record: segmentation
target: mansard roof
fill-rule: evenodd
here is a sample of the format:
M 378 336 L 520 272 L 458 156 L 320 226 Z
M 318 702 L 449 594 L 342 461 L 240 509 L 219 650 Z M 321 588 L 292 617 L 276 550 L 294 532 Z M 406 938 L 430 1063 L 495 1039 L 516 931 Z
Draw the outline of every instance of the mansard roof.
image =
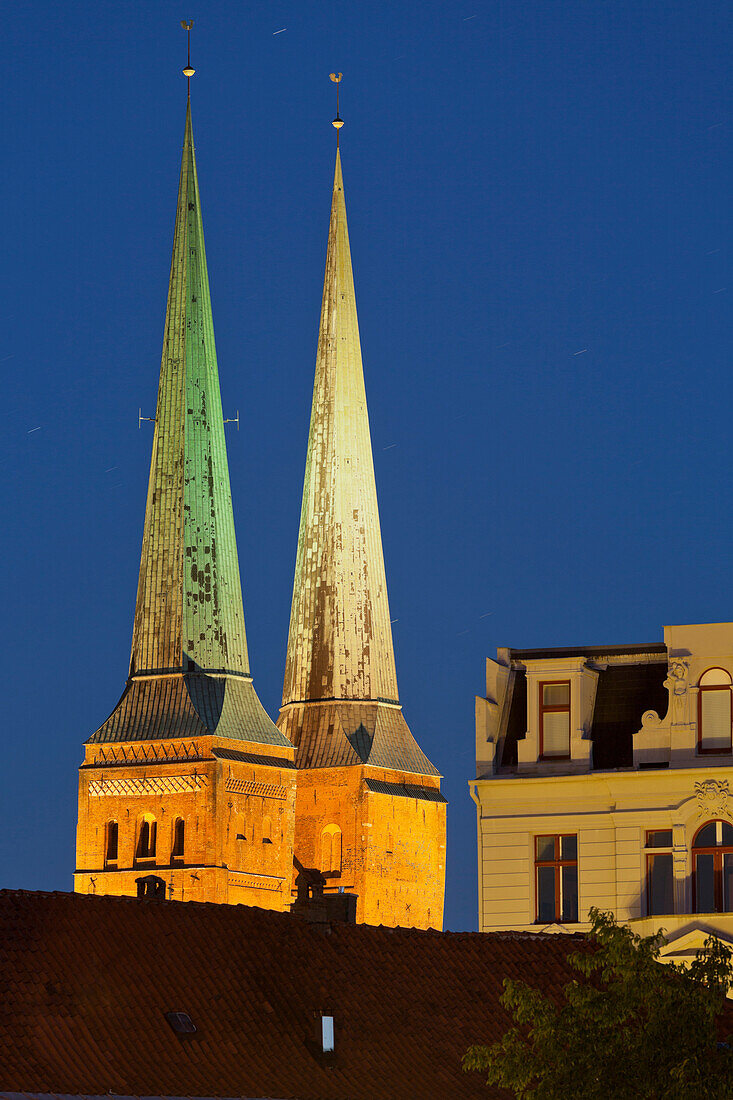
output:
M 333 923 L 317 927 L 297 916 L 238 906 L 82 895 L 0 891 L 0 996 L 0 1090 L 3 1094 L 168 1097 L 268 1097 L 283 1100 L 399 1100 L 497 1097 L 504 1094 L 486 1088 L 484 1074 L 462 1072 L 460 1059 L 470 1044 L 497 1041 L 511 1023 L 500 1003 L 504 977 L 524 979 L 554 995 L 577 973 L 568 966 L 567 953 L 584 948 L 585 937 L 565 934 L 449 933 Z M 321 1041 L 321 1015 L 333 1016 L 335 1050 L 324 1056 Z M 185 1012 L 197 1030 L 178 1035 L 165 1016 Z
M 646 645 L 577 647 L 573 648 L 507 649 L 511 664 L 505 709 L 502 722 L 505 732 L 500 769 L 511 769 L 517 765 L 517 741 L 524 737 L 527 729 L 527 684 L 523 661 L 559 658 L 587 657 L 589 664 L 598 674 L 591 729 L 593 771 L 633 767 L 633 735 L 641 728 L 643 712 L 654 709 L 661 717 L 667 713 L 668 693 L 664 685 L 668 675 L 667 645 L 655 643 Z

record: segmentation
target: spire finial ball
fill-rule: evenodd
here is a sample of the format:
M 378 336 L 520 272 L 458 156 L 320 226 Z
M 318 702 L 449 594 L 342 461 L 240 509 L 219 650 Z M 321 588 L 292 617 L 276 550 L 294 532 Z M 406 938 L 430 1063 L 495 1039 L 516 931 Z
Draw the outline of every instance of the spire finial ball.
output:
M 182 71 L 184 76 L 186 76 L 189 80 L 195 73 L 195 69 L 187 65 Z

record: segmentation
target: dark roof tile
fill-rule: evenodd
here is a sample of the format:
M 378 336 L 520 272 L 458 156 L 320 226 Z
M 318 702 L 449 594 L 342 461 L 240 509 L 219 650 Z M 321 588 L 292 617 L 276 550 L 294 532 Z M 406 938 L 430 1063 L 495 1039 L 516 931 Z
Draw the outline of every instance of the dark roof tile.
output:
M 325 933 L 294 916 L 238 906 L 4 891 L 0 895 L 0 1089 L 8 1092 L 140 1096 L 276 1097 L 285 1100 L 418 1100 L 499 1096 L 486 1088 L 482 1074 L 463 1074 L 459 1060 L 471 1043 L 499 1039 L 509 1020 L 499 1003 L 504 977 L 525 977 L 547 991 L 559 992 L 572 975 L 566 955 L 587 943 L 583 937 L 521 933 L 450 933 L 332 924 Z M 335 1016 L 335 1054 L 330 1063 L 321 1058 L 316 1041 L 319 1013 Z M 170 1011 L 188 1013 L 198 1031 L 182 1038 L 174 1033 L 164 1015 Z

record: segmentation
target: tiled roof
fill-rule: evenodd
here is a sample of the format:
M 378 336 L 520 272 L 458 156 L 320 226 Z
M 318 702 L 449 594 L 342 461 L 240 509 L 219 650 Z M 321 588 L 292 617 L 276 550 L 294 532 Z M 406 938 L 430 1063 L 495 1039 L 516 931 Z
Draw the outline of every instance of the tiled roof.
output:
M 499 1003 L 504 977 L 522 978 L 555 994 L 573 976 L 565 957 L 586 943 L 583 937 L 518 933 L 445 933 L 341 924 L 327 925 L 325 931 L 293 915 L 236 906 L 77 895 L 1 891 L 0 902 L 0 1092 L 135 1096 L 268 1097 L 284 1100 L 485 1100 L 501 1095 L 486 1088 L 482 1074 L 463 1074 L 459 1060 L 470 1043 L 499 1039 L 510 1022 Z M 329 1060 L 319 1046 L 321 1014 L 334 1016 L 335 1052 Z M 164 1016 L 170 1012 L 187 1012 L 197 1029 L 194 1034 L 177 1036 Z

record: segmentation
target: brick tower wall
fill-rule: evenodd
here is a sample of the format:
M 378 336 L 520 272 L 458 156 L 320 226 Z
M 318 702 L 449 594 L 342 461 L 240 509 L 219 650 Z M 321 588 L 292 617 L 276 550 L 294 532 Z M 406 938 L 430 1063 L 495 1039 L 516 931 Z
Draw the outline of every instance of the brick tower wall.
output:
M 365 784 L 366 777 L 400 785 L 414 783 L 416 776 L 366 767 L 342 767 L 298 770 L 294 855 L 304 867 L 318 869 L 326 876 L 326 892 L 342 890 L 358 894 L 357 922 L 378 925 L 442 929 L 445 870 L 446 803 L 370 792 Z M 332 866 L 327 866 L 329 851 L 333 854 L 333 825 L 340 829 L 340 859 L 332 858 Z
M 138 878 L 151 874 L 164 878 L 167 896 L 177 900 L 236 902 L 282 911 L 290 907 L 295 799 L 295 770 L 214 758 L 198 745 L 197 759 L 182 759 L 181 745 L 155 741 L 155 750 L 161 758 L 179 756 L 178 760 L 133 762 L 141 747 L 118 745 L 108 751 L 103 765 L 99 746 L 87 746 L 87 759 L 80 770 L 75 890 L 86 893 L 136 895 Z M 140 831 L 146 814 L 156 821 L 155 855 L 146 857 L 139 850 Z M 117 821 L 117 859 L 108 859 L 108 823 Z M 174 855 L 175 820 L 184 821 L 184 854 Z

